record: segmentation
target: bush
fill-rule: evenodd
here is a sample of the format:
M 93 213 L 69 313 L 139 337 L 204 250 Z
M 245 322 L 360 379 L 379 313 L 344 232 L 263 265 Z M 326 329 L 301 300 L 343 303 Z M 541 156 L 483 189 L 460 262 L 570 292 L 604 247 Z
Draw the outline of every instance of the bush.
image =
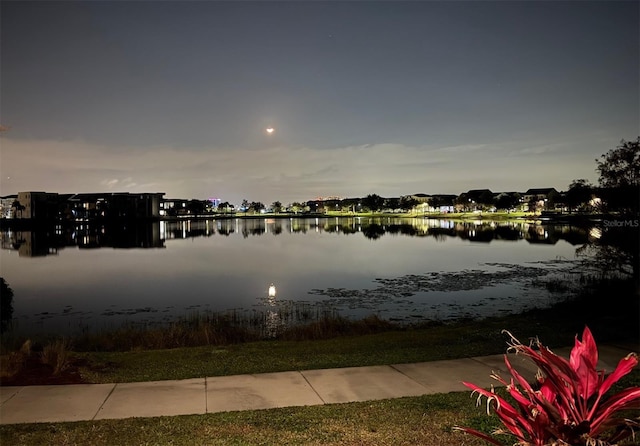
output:
M 41 353 L 41 359 L 43 363 L 52 367 L 54 375 L 58 375 L 70 365 L 70 342 L 66 339 L 63 338 L 47 345 L 43 349 Z
M 478 394 L 478 405 L 482 396 L 487 397 L 487 412 L 492 408 L 506 429 L 496 433 L 505 433 L 516 437 L 518 445 L 527 446 L 563 445 L 570 446 L 602 446 L 613 445 L 634 434 L 634 428 L 640 427 L 640 417 L 635 420 L 618 417 L 622 411 L 637 407 L 640 400 L 640 387 L 628 388 L 608 397 L 606 395 L 613 385 L 632 370 L 638 363 L 637 354 L 631 353 L 620 360 L 615 370 L 606 377 L 603 370 L 597 370 L 598 353 L 595 341 L 589 329 L 585 326 L 581 342 L 576 338 L 569 360 L 559 357 L 536 339 L 535 347 L 525 346 L 512 336 L 511 349 L 530 358 L 539 368 L 536 386 L 532 386 L 513 368 L 505 354 L 505 363 L 511 375 L 510 382 L 495 374 L 491 376 L 506 387 L 510 400 L 498 395 L 493 389 L 489 391 L 470 383 L 463 383 Z M 472 428 L 457 428 L 497 446 L 502 446 L 500 442 L 487 434 Z

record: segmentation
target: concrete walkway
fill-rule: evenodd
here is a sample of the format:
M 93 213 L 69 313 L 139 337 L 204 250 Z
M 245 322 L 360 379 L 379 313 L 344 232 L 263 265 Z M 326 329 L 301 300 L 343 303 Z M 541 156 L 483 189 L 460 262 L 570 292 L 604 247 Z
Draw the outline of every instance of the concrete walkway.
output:
M 463 380 L 485 387 L 498 383 L 489 377 L 492 370 L 508 377 L 502 355 L 409 364 L 332 369 L 199 378 L 182 380 L 133 383 L 63 385 L 51 386 L 0 387 L 0 424 L 54 422 L 168 416 L 329 404 L 385 399 L 469 390 L 461 384 Z M 620 359 L 632 351 L 638 351 L 638 346 L 623 345 L 615 346 L 599 346 L 600 361 L 599 368 L 612 371 Z M 536 371 L 532 363 L 521 356 L 510 355 L 511 363 L 528 378 L 533 378 Z M 566 357 L 571 349 L 567 348 L 554 351 Z

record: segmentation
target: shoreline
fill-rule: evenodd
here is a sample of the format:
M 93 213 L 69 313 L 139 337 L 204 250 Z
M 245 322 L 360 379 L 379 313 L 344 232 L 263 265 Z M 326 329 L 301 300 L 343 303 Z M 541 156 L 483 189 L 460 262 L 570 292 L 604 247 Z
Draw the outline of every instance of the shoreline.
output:
M 271 219 L 299 219 L 322 218 L 351 219 L 351 218 L 370 219 L 390 218 L 399 219 L 433 219 L 459 221 L 518 221 L 533 222 L 541 224 L 548 223 L 567 223 L 594 224 L 607 220 L 627 220 L 635 218 L 609 214 L 562 214 L 499 213 L 406 213 L 342 213 L 331 212 L 327 213 L 316 213 L 294 214 L 285 213 L 269 214 L 245 214 L 241 213 L 227 214 L 216 214 L 177 216 L 164 216 L 155 218 L 69 221 L 49 221 L 26 219 L 0 219 L 0 230 L 21 230 L 40 229 L 58 226 L 67 227 L 82 225 L 133 225 L 164 222 L 244 219 L 248 220 Z
M 0 386 L 15 385 L 20 379 L 20 385 L 49 384 L 63 384 L 64 379 L 96 383 L 192 378 L 196 375 L 219 376 L 234 374 L 268 373 L 288 369 L 294 364 L 296 369 L 309 369 L 365 366 L 450 359 L 503 352 L 505 328 L 521 339 L 539 335 L 551 348 L 563 344 L 587 325 L 601 342 L 638 342 L 637 300 L 629 299 L 631 290 L 628 281 L 609 281 L 595 284 L 545 309 L 535 308 L 516 313 L 477 320 L 461 319 L 448 322 L 434 322 L 402 326 L 374 317 L 351 321 L 340 318 L 317 321 L 270 339 L 256 339 L 221 325 L 218 330 L 211 326 L 187 324 L 182 330 L 173 329 L 143 333 L 129 330 L 107 333 L 94 337 L 54 340 L 50 343 L 31 340 L 25 354 L 25 347 L 5 348 L 3 352 L 5 365 L 26 355 L 31 359 L 10 376 L 2 376 Z M 52 375 L 52 370 L 41 364 L 41 352 L 52 347 L 68 366 L 62 375 Z M 617 291 L 612 298 L 616 304 L 606 310 L 595 305 L 604 296 L 608 296 L 613 288 Z M 206 332 L 208 336 L 182 344 L 175 341 Z M 174 365 L 171 369 L 165 368 L 169 357 Z M 210 361 L 213 353 L 217 361 Z M 21 370 L 27 374 L 18 377 Z

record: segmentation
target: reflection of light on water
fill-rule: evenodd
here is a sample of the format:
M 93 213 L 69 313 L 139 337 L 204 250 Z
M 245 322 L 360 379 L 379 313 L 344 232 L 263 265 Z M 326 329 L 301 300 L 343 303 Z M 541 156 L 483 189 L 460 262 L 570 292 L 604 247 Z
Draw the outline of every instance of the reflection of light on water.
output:
M 281 318 L 277 311 L 268 310 L 265 316 L 265 328 L 267 337 L 274 337 L 277 335 L 279 326 L 282 324 Z M 276 306 L 276 302 L 275 298 L 276 294 L 276 288 L 272 282 L 268 289 L 268 293 L 267 302 L 269 306 Z
M 602 235 L 602 231 L 601 229 L 597 227 L 594 227 L 590 229 L 589 234 L 590 237 L 596 239 L 600 239 Z
M 271 338 L 275 337 L 278 333 L 278 330 L 282 323 L 281 319 L 278 313 L 274 311 L 268 311 L 265 315 L 265 319 L 264 323 L 265 327 L 265 333 L 266 337 Z

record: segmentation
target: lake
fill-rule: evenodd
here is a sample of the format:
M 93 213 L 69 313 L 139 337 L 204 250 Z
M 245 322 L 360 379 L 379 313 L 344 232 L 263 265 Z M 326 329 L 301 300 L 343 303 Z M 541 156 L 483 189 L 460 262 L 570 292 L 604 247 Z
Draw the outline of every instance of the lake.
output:
M 209 312 L 230 312 L 249 314 L 284 305 L 293 305 L 309 313 L 333 310 L 346 317 L 359 318 L 374 314 L 401 323 L 469 317 L 482 317 L 549 305 L 559 297 L 548 291 L 543 282 L 556 278 L 571 278 L 575 273 L 577 248 L 588 241 L 589 229 L 567 225 L 517 222 L 462 222 L 424 219 L 366 218 L 265 218 L 158 222 L 142 225 L 110 227 L 78 226 L 72 229 L 55 228 L 45 231 L 2 231 L 1 274 L 14 292 L 13 311 L 14 330 L 25 334 L 48 333 L 62 334 L 119 327 L 122 323 L 161 324 L 179 317 Z M 266 296 L 271 283 L 277 291 L 275 297 Z

